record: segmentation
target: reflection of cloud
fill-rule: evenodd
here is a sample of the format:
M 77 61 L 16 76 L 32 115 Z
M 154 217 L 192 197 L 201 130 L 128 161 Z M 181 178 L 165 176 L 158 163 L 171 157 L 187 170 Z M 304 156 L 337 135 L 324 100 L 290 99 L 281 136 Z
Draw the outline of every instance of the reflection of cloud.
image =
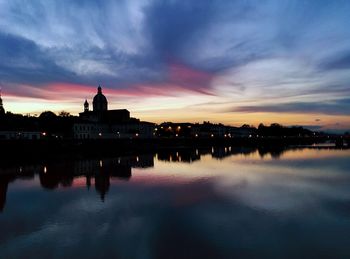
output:
M 346 187 L 350 180 L 346 173 L 350 168 L 344 156 L 339 158 L 325 156 L 320 162 L 319 158 L 306 157 L 290 160 L 286 158 L 280 160 L 262 161 L 258 163 L 246 165 L 246 162 L 239 161 L 240 169 L 244 173 L 229 175 L 224 175 L 217 180 L 216 190 L 221 193 L 234 200 L 238 199 L 245 204 L 250 207 L 273 212 L 282 212 L 297 211 L 307 209 L 311 206 L 320 206 L 320 201 L 327 201 L 337 199 L 350 199 L 350 193 Z M 317 153 L 318 151 L 309 150 L 310 153 Z M 287 156 L 294 151 L 289 151 Z M 332 176 L 328 172 L 333 172 Z

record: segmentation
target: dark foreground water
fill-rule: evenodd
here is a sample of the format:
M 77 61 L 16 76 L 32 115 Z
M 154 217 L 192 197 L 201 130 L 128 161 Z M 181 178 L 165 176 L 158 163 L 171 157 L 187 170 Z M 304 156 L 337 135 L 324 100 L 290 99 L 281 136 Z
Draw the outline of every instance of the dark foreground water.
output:
M 0 170 L 0 258 L 298 258 L 350 258 L 350 150 L 320 149 L 309 148 L 270 153 L 261 150 L 226 148 L 218 148 L 164 151 L 157 154 L 78 160 L 51 160 L 32 165 L 4 163 Z

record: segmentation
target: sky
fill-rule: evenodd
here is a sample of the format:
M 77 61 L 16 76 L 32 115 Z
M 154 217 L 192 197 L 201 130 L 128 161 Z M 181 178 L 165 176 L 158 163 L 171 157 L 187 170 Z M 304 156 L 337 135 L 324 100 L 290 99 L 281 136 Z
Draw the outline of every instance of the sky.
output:
M 193 122 L 211 121 L 237 126 L 247 123 L 256 126 L 260 123 L 268 124 L 276 122 L 286 125 L 300 125 L 317 130 L 344 131 L 350 129 L 350 0 L 311 1 L 299 0 L 242 0 L 238 1 L 216 0 L 170 0 L 166 1 L 150 0 L 131 1 L 93 0 L 10 0 L 0 0 L 0 83 L 5 110 L 15 113 L 38 114 L 46 109 L 56 112 L 64 110 L 76 115 L 82 111 L 85 98 L 91 103 L 97 87 L 100 83 L 109 102 L 109 109 L 127 108 L 133 117 L 154 122 L 172 121 Z

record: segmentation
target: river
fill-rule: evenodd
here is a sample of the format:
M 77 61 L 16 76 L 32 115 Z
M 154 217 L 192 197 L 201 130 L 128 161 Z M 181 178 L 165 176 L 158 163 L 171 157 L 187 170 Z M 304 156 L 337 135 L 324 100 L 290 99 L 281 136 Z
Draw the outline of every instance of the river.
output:
M 229 147 L 211 147 L 198 149 L 165 150 L 152 154 L 136 154 L 120 157 L 101 157 L 61 160 L 50 159 L 32 164 L 27 162 L 2 163 L 0 170 L 0 258 L 204 258 L 350 258 L 350 150 L 321 147 L 294 148 L 274 151 Z

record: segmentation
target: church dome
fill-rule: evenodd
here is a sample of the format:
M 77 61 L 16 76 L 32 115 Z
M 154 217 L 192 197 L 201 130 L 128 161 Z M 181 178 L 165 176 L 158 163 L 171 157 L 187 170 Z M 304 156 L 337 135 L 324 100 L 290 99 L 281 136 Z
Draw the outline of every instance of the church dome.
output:
M 100 85 L 97 90 L 97 93 L 93 99 L 93 111 L 107 111 L 108 109 L 108 104 L 107 99 L 102 93 L 102 89 Z

